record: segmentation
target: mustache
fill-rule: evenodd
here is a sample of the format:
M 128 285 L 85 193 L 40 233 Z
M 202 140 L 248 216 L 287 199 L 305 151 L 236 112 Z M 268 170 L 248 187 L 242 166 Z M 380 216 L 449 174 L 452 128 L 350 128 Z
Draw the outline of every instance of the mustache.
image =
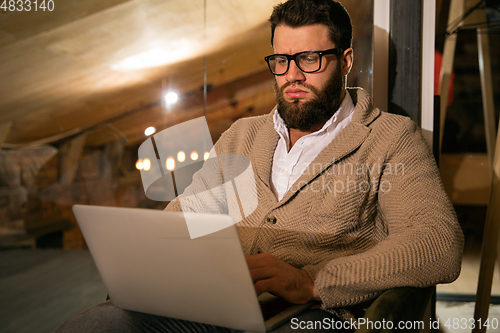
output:
M 284 83 L 279 89 L 280 93 L 282 93 L 283 94 L 285 89 L 289 87 L 298 88 L 303 88 L 306 90 L 308 90 L 316 94 L 317 95 L 318 94 L 318 90 L 313 86 L 310 85 L 306 83 L 288 82 Z

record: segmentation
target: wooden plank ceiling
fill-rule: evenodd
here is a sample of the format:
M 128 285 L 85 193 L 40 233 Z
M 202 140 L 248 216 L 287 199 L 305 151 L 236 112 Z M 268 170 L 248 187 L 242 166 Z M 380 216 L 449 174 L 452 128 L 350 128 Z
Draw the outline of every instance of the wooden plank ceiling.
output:
M 160 130 L 173 124 L 203 115 L 204 67 L 209 88 L 206 113 L 213 137 L 217 137 L 234 119 L 244 115 L 268 113 L 275 103 L 272 88 L 273 79 L 262 57 L 272 52 L 269 41 L 270 35 L 267 20 L 273 7 L 280 0 L 208 0 L 204 9 L 204 0 L 55 0 L 55 11 L 0 12 L 0 126 L 3 130 L 3 147 L 14 147 L 44 143 L 48 144 L 82 133 L 87 133 L 87 145 L 98 146 L 118 137 L 125 138 L 128 145 L 140 143 L 145 139 L 144 128 L 154 126 Z M 164 63 L 150 68 L 130 70 L 117 68 L 125 59 L 152 50 L 166 52 L 161 59 Z M 179 103 L 167 109 L 161 97 L 169 89 L 181 94 Z M 206 53 L 206 67 L 203 61 Z
M 90 129 L 98 129 L 89 136 L 87 144 L 102 145 L 113 132 L 126 137 L 129 143 L 144 139 L 143 131 L 148 126 L 164 127 L 169 124 L 203 114 L 204 53 L 207 52 L 207 79 L 212 88 L 209 95 L 210 107 L 216 113 L 224 113 L 222 108 L 216 106 L 224 99 L 230 99 L 233 108 L 246 112 L 263 82 L 267 82 L 266 91 L 273 77 L 267 74 L 262 57 L 271 52 L 268 27 L 266 21 L 274 3 L 270 1 L 208 0 L 205 14 L 203 0 L 172 1 L 158 0 L 127 1 L 121 0 L 56 1 L 54 12 L 9 12 L 0 14 L 0 124 L 12 123 L 4 146 L 42 142 L 46 143 Z M 166 64 L 151 68 L 134 70 L 112 69 L 122 60 L 149 50 L 167 50 L 172 59 Z M 168 89 L 176 90 L 181 96 L 181 102 L 166 113 L 160 97 Z M 241 90 L 237 92 L 224 86 L 229 83 L 249 76 L 256 80 L 249 85 L 239 82 Z M 272 91 L 262 96 L 262 103 L 267 106 L 266 98 L 272 101 Z

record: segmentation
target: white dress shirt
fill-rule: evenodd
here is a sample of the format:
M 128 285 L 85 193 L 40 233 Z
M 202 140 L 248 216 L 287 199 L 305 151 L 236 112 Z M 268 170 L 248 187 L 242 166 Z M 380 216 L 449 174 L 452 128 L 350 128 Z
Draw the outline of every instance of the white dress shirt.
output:
M 272 189 L 278 200 L 281 200 L 294 183 L 299 178 L 309 165 L 317 156 L 351 121 L 354 110 L 354 106 L 350 95 L 346 92 L 345 96 L 339 108 L 320 130 L 301 137 L 289 150 L 290 142 L 288 129 L 276 109 L 273 117 L 274 123 L 274 128 L 280 136 L 274 155 L 272 170 Z

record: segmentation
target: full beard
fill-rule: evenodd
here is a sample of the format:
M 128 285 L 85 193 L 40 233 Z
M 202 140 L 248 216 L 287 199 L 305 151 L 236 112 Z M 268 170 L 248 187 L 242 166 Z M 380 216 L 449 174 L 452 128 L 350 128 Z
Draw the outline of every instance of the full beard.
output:
M 333 116 L 340 105 L 341 101 L 342 88 L 344 83 L 339 65 L 336 70 L 321 91 L 310 85 L 306 84 L 286 83 L 279 89 L 275 81 L 274 86 L 278 107 L 278 112 L 281 117 L 289 129 L 308 130 L 314 125 L 323 123 Z M 294 99 L 290 102 L 285 99 L 283 90 L 292 85 L 298 87 L 302 86 L 307 88 L 317 96 L 309 101 L 301 103 L 299 99 Z

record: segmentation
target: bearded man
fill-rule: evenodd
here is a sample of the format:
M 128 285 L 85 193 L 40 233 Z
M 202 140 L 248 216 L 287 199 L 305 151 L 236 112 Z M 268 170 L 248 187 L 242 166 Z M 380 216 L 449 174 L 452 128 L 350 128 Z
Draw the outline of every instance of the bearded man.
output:
M 275 87 L 277 107 L 266 115 L 238 120 L 219 140 L 214 147 L 216 154 L 234 154 L 246 156 L 252 163 L 258 201 L 256 209 L 237 224 L 240 237 L 257 293 L 269 292 L 297 305 L 315 300 L 318 306 L 300 314 L 298 320 L 347 319 L 362 315 L 360 311 L 385 290 L 404 286 L 425 287 L 456 280 L 460 272 L 463 236 L 452 206 L 443 189 L 434 159 L 417 125 L 408 118 L 383 112 L 373 107 L 370 97 L 362 88 L 346 88 L 346 77 L 351 68 L 353 60 L 351 19 L 341 4 L 331 0 L 290 0 L 275 7 L 270 19 L 274 54 L 264 58 L 276 79 Z M 171 331 L 180 328 L 196 332 L 219 331 L 223 328 L 127 312 L 108 305 L 101 305 L 101 313 L 108 312 L 107 319 L 97 321 L 95 327 L 119 327 L 119 331 L 139 331 L 154 327 L 159 331 Z M 211 181 L 201 169 L 183 195 L 190 195 L 196 187 L 203 187 Z M 167 210 L 179 211 L 185 209 L 178 199 L 169 204 Z M 289 322 L 280 327 L 279 331 L 294 331 Z
M 351 19 L 341 4 L 331 0 L 290 0 L 275 7 L 271 17 L 271 42 L 275 53 L 264 58 L 275 76 L 276 108 L 267 115 L 238 120 L 215 144 L 217 155 L 238 154 L 249 158 L 254 170 L 258 205 L 254 212 L 237 224 L 240 236 L 257 293 L 269 292 L 297 304 L 317 300 L 325 314 L 332 313 L 344 319 L 359 315 L 358 311 L 387 289 L 406 286 L 423 287 L 455 281 L 460 272 L 463 236 L 452 206 L 443 189 L 434 159 L 417 125 L 406 117 L 386 113 L 374 108 L 369 95 L 362 88 L 346 88 L 346 77 L 351 68 L 353 60 Z M 193 178 L 193 186 L 209 183 L 202 173 Z M 173 201 L 166 210 L 183 210 L 180 201 Z M 188 186 L 184 194 L 194 194 Z

